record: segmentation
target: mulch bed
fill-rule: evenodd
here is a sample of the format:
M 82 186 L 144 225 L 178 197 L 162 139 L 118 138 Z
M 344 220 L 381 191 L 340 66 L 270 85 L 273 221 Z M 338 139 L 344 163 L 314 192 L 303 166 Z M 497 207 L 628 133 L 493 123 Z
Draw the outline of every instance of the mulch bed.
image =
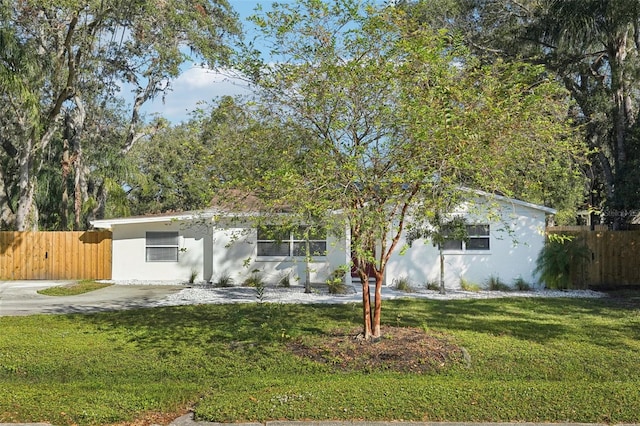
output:
M 438 371 L 450 366 L 458 364 L 464 365 L 471 362 L 465 349 L 454 344 L 446 335 L 432 332 L 427 333 L 420 328 L 382 326 L 381 338 L 373 340 L 364 340 L 359 330 L 338 330 L 323 336 L 305 340 L 295 340 L 288 345 L 289 350 L 300 357 L 324 364 L 332 365 L 338 371 L 378 371 L 382 370 L 402 372 L 422 373 Z

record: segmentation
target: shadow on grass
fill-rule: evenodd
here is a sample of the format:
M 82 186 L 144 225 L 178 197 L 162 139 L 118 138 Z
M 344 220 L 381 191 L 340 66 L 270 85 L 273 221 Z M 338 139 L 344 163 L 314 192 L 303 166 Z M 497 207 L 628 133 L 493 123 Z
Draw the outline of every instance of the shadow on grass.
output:
M 532 298 L 511 298 L 505 299 L 464 300 L 450 301 L 426 301 L 404 300 L 386 302 L 383 309 L 385 322 L 408 326 L 424 327 L 446 331 L 471 331 L 498 336 L 509 336 L 524 340 L 543 344 L 554 339 L 563 338 L 588 340 L 592 344 L 608 347 L 630 348 L 626 341 L 640 339 L 640 311 L 620 306 L 608 299 Z
M 242 348 L 247 352 L 258 353 L 268 347 L 302 335 L 321 335 L 338 328 L 347 329 L 356 328 L 362 324 L 362 308 L 359 303 L 340 305 L 312 305 L 247 303 L 240 304 L 186 306 L 97 313 L 85 317 L 103 329 L 125 329 L 130 342 L 144 347 L 172 350 L 193 345 L 213 350 L 220 345 Z M 543 344 L 551 340 L 562 338 L 588 340 L 593 344 L 609 347 L 616 346 L 628 348 L 627 339 L 640 337 L 638 313 L 633 323 L 633 311 L 616 307 L 603 299 L 537 299 L 513 298 L 500 299 L 441 301 L 427 300 L 396 300 L 383 302 L 383 325 L 423 327 L 447 332 L 470 331 L 497 336 L 506 336 Z M 610 317 L 612 321 L 600 321 Z
M 221 345 L 242 349 L 248 353 L 258 353 L 268 347 L 301 335 L 320 335 L 331 329 L 351 323 L 357 318 L 352 309 L 343 305 L 310 305 L 245 303 L 247 304 L 220 304 L 155 308 L 96 313 L 83 317 L 97 325 L 100 330 L 125 330 L 129 341 L 142 347 L 175 352 L 196 345 L 201 348 L 214 350 Z

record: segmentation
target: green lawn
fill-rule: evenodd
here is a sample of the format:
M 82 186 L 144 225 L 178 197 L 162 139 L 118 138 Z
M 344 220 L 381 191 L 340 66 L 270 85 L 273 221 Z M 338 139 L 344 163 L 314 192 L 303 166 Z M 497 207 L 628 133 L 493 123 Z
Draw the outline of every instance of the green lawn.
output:
M 38 291 L 39 294 L 50 296 L 70 296 L 77 295 L 93 291 L 110 286 L 113 284 L 97 282 L 93 280 L 82 280 L 74 283 L 51 287 Z
M 56 424 L 101 424 L 128 421 L 156 412 L 180 413 L 187 407 L 195 407 L 199 419 L 222 422 L 279 419 L 334 419 L 440 421 L 503 421 L 632 423 L 640 421 L 640 308 L 636 305 L 621 305 L 598 299 L 513 299 L 450 301 L 388 301 L 383 304 L 383 324 L 418 327 L 445 333 L 456 343 L 468 349 L 472 367 L 458 366 L 427 375 L 385 372 L 349 373 L 332 371 L 329 367 L 298 359 L 284 350 L 286 342 L 297 337 L 314 337 L 336 328 L 352 328 L 360 323 L 361 305 L 303 305 L 255 304 L 192 306 L 79 315 L 0 317 L 0 422 L 47 421 Z

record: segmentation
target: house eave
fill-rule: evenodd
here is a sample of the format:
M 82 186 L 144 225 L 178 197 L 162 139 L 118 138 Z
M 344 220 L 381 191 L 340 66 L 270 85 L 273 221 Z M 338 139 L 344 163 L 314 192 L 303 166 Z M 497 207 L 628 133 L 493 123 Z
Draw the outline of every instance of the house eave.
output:
M 490 193 L 480 190 L 471 189 L 465 188 L 466 190 L 489 199 L 493 199 L 501 201 L 510 204 L 525 207 L 532 209 L 541 211 L 548 215 L 555 215 L 557 212 L 557 210 L 549 207 L 516 199 L 496 194 Z
M 217 213 L 213 211 L 205 211 L 201 212 L 185 212 L 166 214 L 139 216 L 126 217 L 107 219 L 103 219 L 90 221 L 90 224 L 97 229 L 111 229 L 116 225 L 125 225 L 147 223 L 169 223 L 179 221 L 190 221 L 199 219 L 204 220 L 211 220 Z

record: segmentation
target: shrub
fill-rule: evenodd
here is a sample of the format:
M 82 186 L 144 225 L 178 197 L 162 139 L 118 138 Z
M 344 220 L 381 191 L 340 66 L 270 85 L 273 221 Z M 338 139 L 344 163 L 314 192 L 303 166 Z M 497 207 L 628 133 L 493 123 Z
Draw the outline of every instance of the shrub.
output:
M 290 277 L 288 273 L 287 274 L 283 274 L 280 278 L 277 284 L 277 287 L 281 287 L 288 288 L 290 287 Z
M 531 291 L 532 287 L 529 283 L 524 280 L 523 278 L 519 277 L 514 280 L 513 288 L 518 291 Z
M 435 281 L 431 280 L 433 281 L 428 281 L 425 285 L 425 286 L 427 290 L 438 291 L 440 290 L 440 286 L 439 282 Z
M 244 280 L 242 285 L 245 287 L 251 287 L 255 288 L 264 287 L 264 280 L 262 274 L 260 270 L 257 269 L 252 271 L 250 275 Z
M 214 284 L 215 287 L 219 287 L 223 288 L 227 287 L 231 287 L 234 285 L 234 281 L 232 277 L 230 276 L 228 272 L 224 272 L 219 275 L 219 276 L 217 280 Z
M 344 294 L 346 291 L 346 286 L 344 282 L 344 278 L 349 268 L 344 265 L 339 267 L 334 270 L 326 281 L 329 289 L 329 293 L 334 294 Z
M 414 290 L 411 285 L 409 280 L 408 277 L 401 276 L 403 277 L 394 278 L 392 284 L 392 285 L 396 290 L 405 292 L 410 293 L 414 292 Z
M 564 289 L 579 288 L 577 276 L 578 272 L 590 256 L 590 252 L 587 246 L 581 239 L 570 236 L 550 235 L 539 255 L 536 261 L 536 266 L 534 273 L 538 274 L 542 282 L 544 282 L 546 287 L 552 289 Z
M 481 290 L 481 286 L 476 283 L 474 283 L 468 280 L 461 276 L 460 281 L 460 285 L 462 290 L 467 291 L 477 292 Z
M 507 284 L 500 280 L 499 277 L 491 275 L 486 282 L 486 286 L 487 290 L 492 291 L 511 291 L 511 287 Z

